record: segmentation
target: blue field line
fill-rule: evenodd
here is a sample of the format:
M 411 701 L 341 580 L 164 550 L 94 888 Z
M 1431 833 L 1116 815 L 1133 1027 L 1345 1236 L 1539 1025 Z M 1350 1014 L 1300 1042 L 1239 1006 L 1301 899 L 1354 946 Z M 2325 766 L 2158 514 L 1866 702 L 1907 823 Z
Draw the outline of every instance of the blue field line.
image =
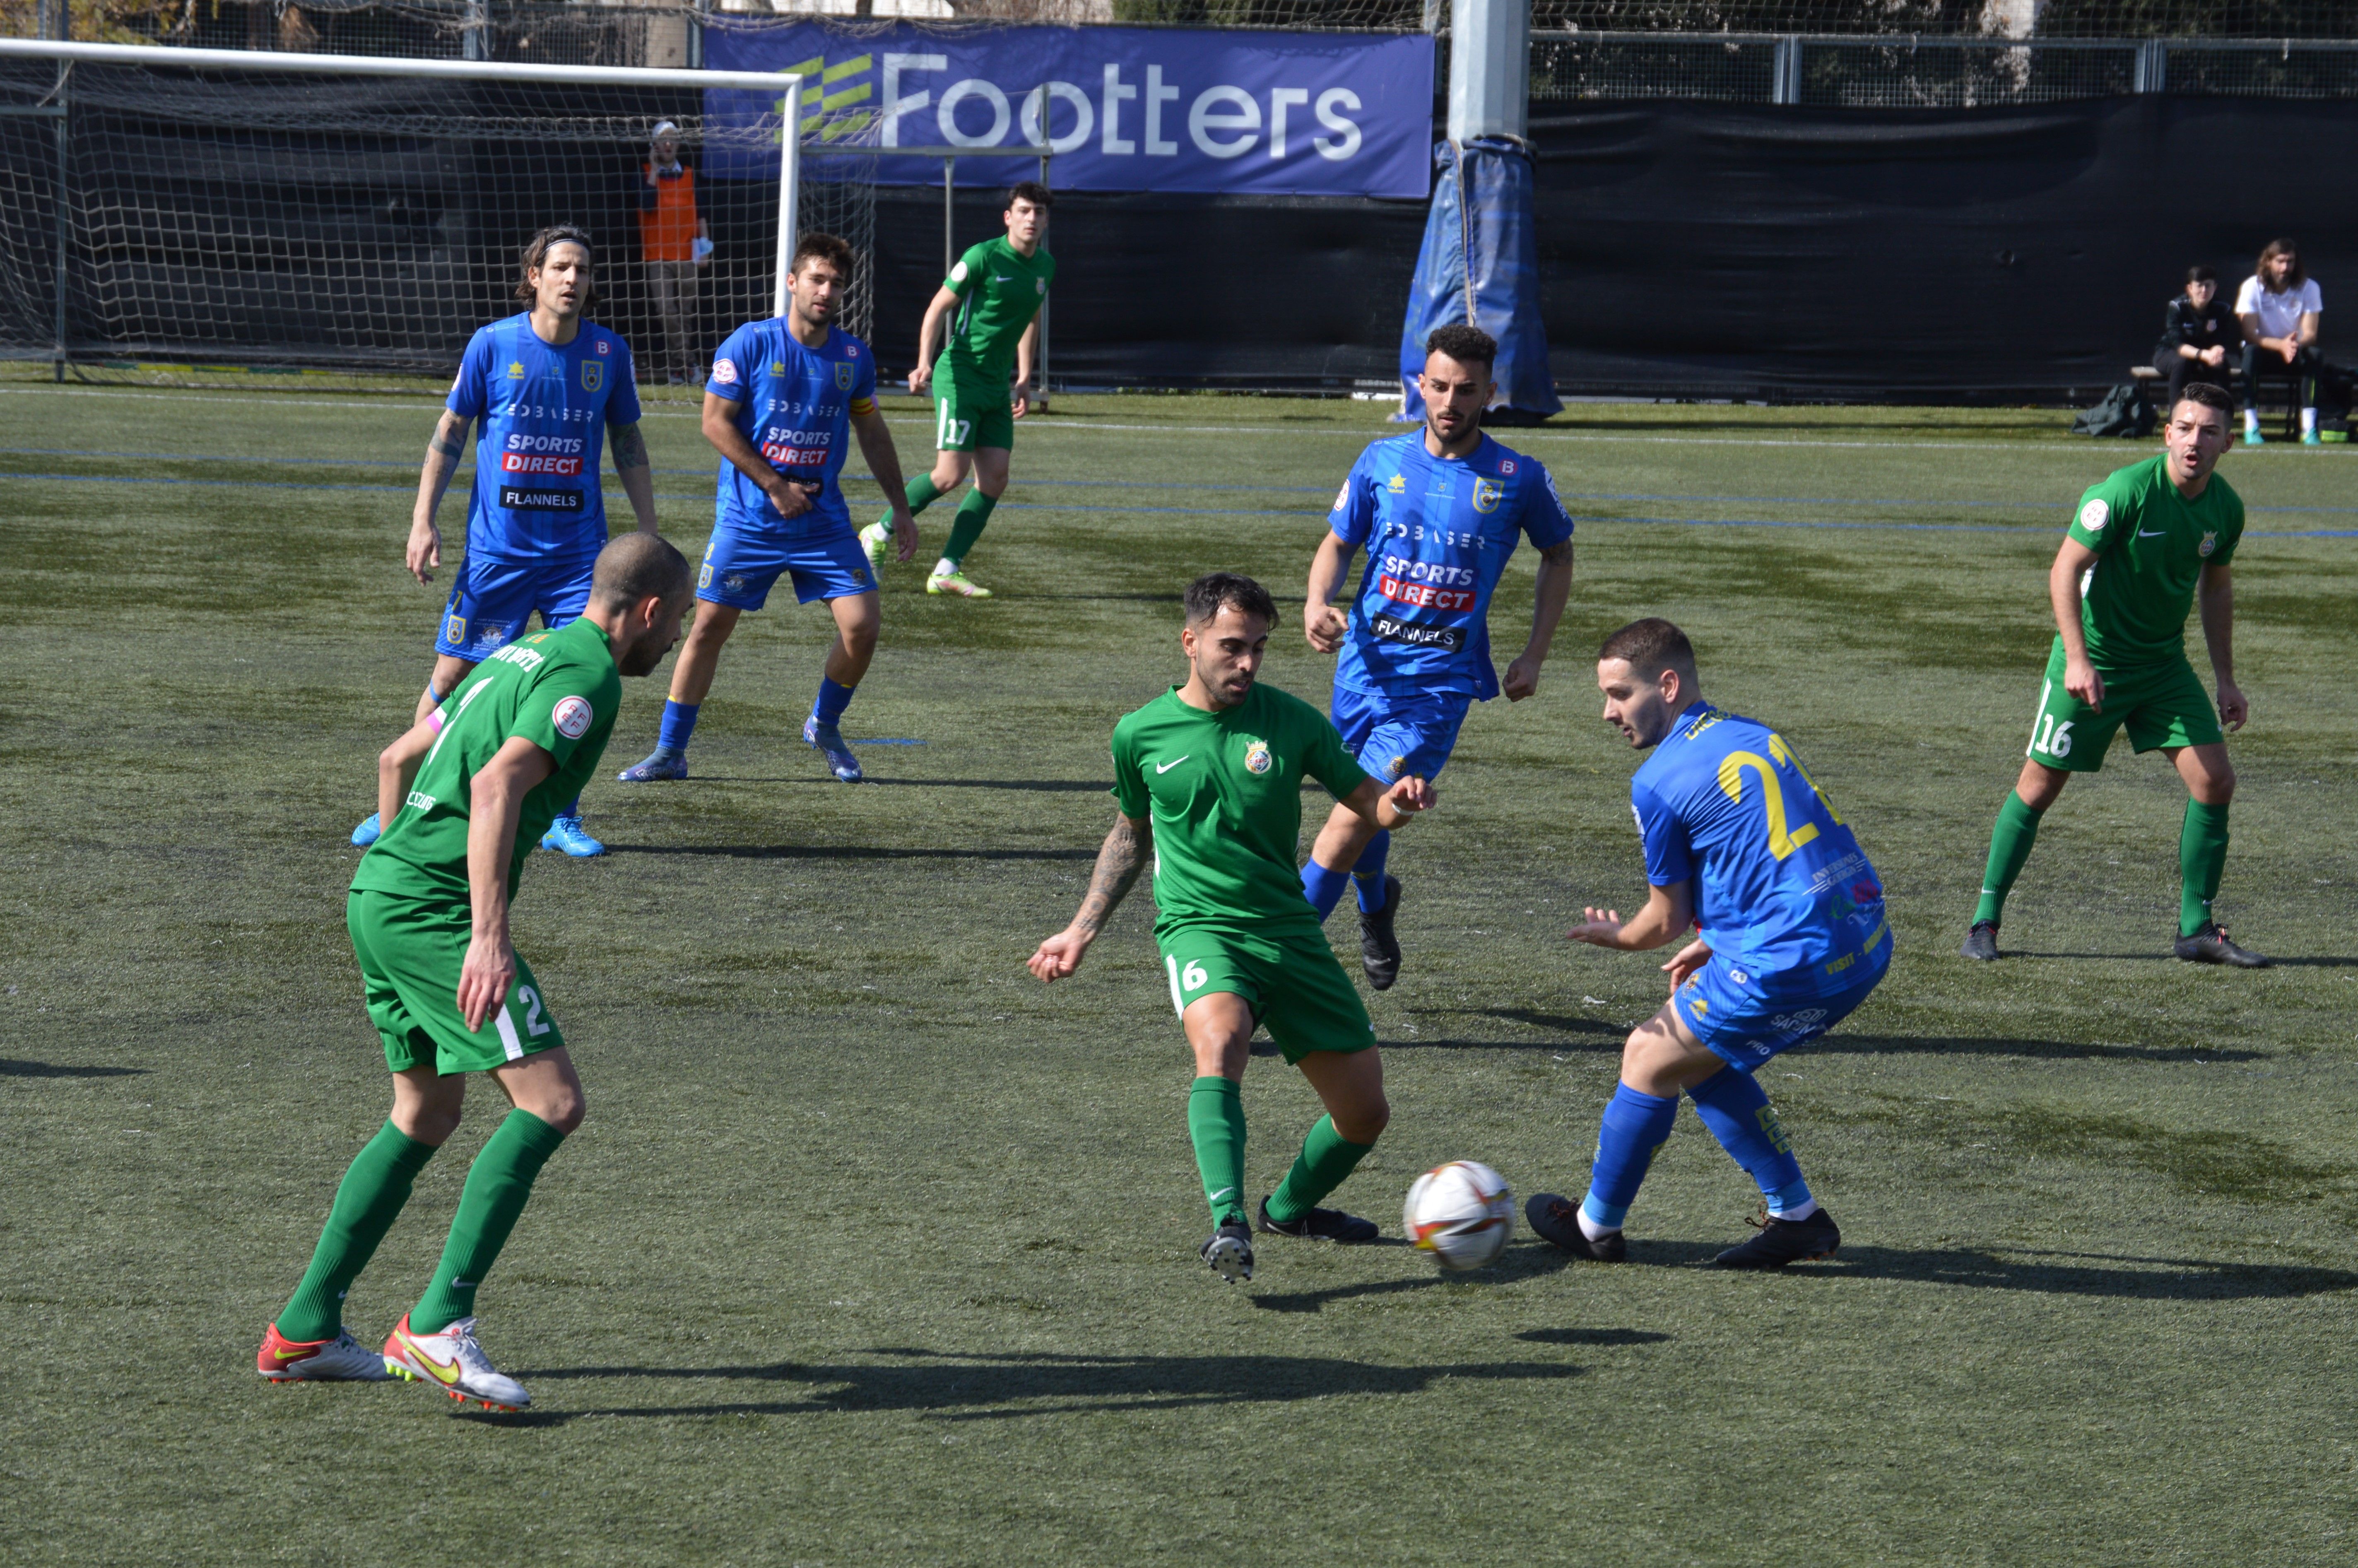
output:
M 1617 514 L 1603 514 L 1583 519 L 1590 522 L 1725 527 L 1808 528 L 1848 531 L 1963 532 L 2019 535 L 2037 532 L 2039 524 L 1979 524 L 1893 522 L 1853 522 L 1827 519 L 1725 519 Z M 199 480 L 168 476 L 108 476 L 0 471 L 0 479 L 91 483 L 414 493 L 414 486 L 233 480 Z M 1320 514 L 1294 511 L 1124 506 L 1118 509 L 1124 514 L 1238 517 L 1313 517 Z M 2314 529 L 2307 530 L 2246 530 L 2247 537 L 2358 538 L 2358 529 Z M 1002 503 L 1001 511 L 1074 511 L 1076 507 Z M 658 501 L 694 504 L 708 500 L 704 495 L 657 495 Z

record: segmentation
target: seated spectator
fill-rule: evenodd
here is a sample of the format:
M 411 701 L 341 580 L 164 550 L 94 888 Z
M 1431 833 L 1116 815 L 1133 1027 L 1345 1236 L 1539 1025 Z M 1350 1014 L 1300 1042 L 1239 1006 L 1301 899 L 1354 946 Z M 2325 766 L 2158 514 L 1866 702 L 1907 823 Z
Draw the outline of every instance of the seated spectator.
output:
M 2226 364 L 2231 346 L 2240 347 L 2241 330 L 2234 315 L 2218 297 L 2216 272 L 2205 265 L 2189 270 L 2184 291 L 2166 306 L 2164 331 L 2154 353 L 2154 366 L 2167 379 L 2168 397 L 2162 407 L 2172 410 L 2182 398 L 2185 386 L 2190 380 L 2223 385 L 2227 379 Z
M 2323 362 L 2317 345 L 2322 300 L 2317 283 L 2307 277 L 2293 240 L 2281 239 L 2271 242 L 2259 255 L 2255 275 L 2243 283 L 2235 304 L 2244 340 L 2242 370 L 2244 377 L 2244 443 L 2255 446 L 2262 443 L 2256 402 L 2258 379 L 2263 374 L 2287 379 L 2301 410 L 2302 444 L 2317 444 L 2318 377 Z

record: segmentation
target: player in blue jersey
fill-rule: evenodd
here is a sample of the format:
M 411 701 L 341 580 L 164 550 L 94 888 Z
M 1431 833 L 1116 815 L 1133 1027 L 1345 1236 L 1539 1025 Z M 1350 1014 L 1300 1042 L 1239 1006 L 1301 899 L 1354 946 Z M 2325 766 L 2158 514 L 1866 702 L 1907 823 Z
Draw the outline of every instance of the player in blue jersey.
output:
M 890 429 L 874 402 L 876 370 L 871 351 L 859 338 L 830 326 L 852 276 L 853 252 L 839 237 L 815 233 L 802 238 L 790 263 L 788 313 L 739 327 L 716 354 L 705 398 L 702 431 L 721 455 L 714 530 L 698 575 L 697 617 L 677 661 L 655 751 L 618 776 L 628 783 L 685 779 L 687 748 L 725 644 L 742 611 L 761 610 L 778 577 L 789 574 L 798 602 L 826 600 L 838 631 L 803 737 L 822 753 L 835 779 L 857 783 L 862 770 L 840 735 L 839 721 L 872 657 L 881 624 L 878 586 L 843 498 L 839 477 L 853 437 L 890 502 L 899 559 L 912 559 L 919 540 Z
M 1424 429 L 1376 442 L 1362 453 L 1341 489 L 1309 573 L 1304 631 L 1314 648 L 1338 655 L 1331 718 L 1362 767 L 1383 782 L 1440 773 L 1472 702 L 1504 694 L 1513 702 L 1532 695 L 1570 591 L 1574 568 L 1573 525 L 1543 466 L 1485 436 L 1479 423 L 1491 395 L 1496 341 L 1476 328 L 1454 324 L 1431 334 L 1422 384 L 1427 412 Z M 1386 868 L 1390 836 L 1338 803 L 1302 871 L 1304 893 L 1324 921 L 1348 883 L 1357 885 L 1363 970 L 1378 991 L 1396 982 L 1401 957 L 1395 928 L 1402 885 Z M 1493 665 L 1487 626 L 1490 603 L 1507 561 L 1525 535 L 1540 552 L 1531 635 L 1501 682 Z M 1368 557 L 1347 612 L 1334 603 L 1356 552 L 1365 547 Z
M 1582 1204 L 1541 1193 L 1526 1208 L 1537 1233 L 1576 1256 L 1614 1262 L 1626 1256 L 1622 1224 L 1655 1152 L 1670 1135 L 1682 1093 L 1692 1097 L 1705 1125 L 1760 1186 L 1768 1216 L 1756 1238 L 1716 1257 L 1724 1267 L 1768 1270 L 1834 1253 L 1841 1234 L 1812 1195 L 1755 1072 L 1775 1054 L 1823 1034 L 1862 1004 L 1887 970 L 1893 945 L 1879 880 L 1851 831 L 1781 737 L 1766 726 L 1704 701 L 1689 640 L 1670 622 L 1649 618 L 1617 630 L 1600 649 L 1597 682 L 1606 699 L 1603 715 L 1638 749 L 1655 749 L 1632 779 L 1631 797 L 1643 841 L 1650 895 L 1646 907 L 1625 923 L 1617 912 L 1591 908 L 1570 938 L 1605 947 L 1642 952 L 1701 933 L 1662 968 L 1671 976 L 1671 999 L 1626 1041 L 1618 1087 L 1603 1117 L 1589 1190 Z
M 435 639 L 436 664 L 415 712 L 421 723 L 479 663 L 519 635 L 535 611 L 548 631 L 579 619 L 588 604 L 596 557 L 609 540 L 599 466 L 610 431 L 616 470 L 643 533 L 658 533 L 654 492 L 630 347 L 619 334 L 581 318 L 594 297 L 590 240 L 578 228 L 561 225 L 541 230 L 523 249 L 517 295 L 530 309 L 479 329 L 470 341 L 426 457 L 406 555 L 406 568 L 424 585 L 442 561 L 436 513 L 464 454 L 469 425 L 481 421 L 467 519 L 467 547 Z M 604 847 L 583 829 L 578 798 L 567 806 L 540 842 L 579 858 L 601 854 Z M 352 834 L 352 843 L 365 848 L 380 837 L 380 816 L 373 813 Z

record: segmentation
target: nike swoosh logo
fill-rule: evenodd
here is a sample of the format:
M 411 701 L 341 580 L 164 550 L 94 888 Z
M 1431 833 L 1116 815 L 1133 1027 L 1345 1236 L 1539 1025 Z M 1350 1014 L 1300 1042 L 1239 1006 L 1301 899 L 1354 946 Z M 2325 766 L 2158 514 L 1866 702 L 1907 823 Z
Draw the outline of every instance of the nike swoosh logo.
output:
M 993 275 L 993 282 L 1007 282 L 1015 280 L 1010 276 Z
M 290 1350 L 283 1347 L 274 1350 L 273 1354 L 279 1363 L 283 1365 L 289 1362 L 308 1357 L 318 1353 L 312 1346 L 304 1346 Z
M 1237 1193 L 1238 1189 L 1232 1186 L 1212 1194 L 1209 1201 L 1217 1203 Z
M 418 1350 L 413 1339 L 408 1347 L 413 1364 L 421 1364 L 427 1372 L 444 1385 L 455 1385 L 462 1375 L 460 1369 L 455 1363 L 446 1366 L 434 1360 Z
M 2148 531 L 2139 530 L 2136 536 L 2141 537 L 2156 537 L 2164 536 L 2167 531 Z
M 1176 759 L 1170 762 L 1157 765 L 1156 770 L 1158 775 L 1166 773 L 1172 768 L 1187 760 L 1189 754 L 1183 754 L 1182 758 Z

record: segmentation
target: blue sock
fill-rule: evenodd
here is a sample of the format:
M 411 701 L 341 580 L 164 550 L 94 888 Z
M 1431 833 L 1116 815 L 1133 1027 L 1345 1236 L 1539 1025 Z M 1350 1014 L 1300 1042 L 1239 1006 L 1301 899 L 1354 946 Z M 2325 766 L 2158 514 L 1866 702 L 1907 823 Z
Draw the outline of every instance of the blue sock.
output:
M 578 819 L 580 815 L 580 796 L 578 795 L 561 809 L 557 815 L 559 819 Z
M 1391 835 L 1389 831 L 1380 831 L 1376 834 L 1350 871 L 1355 883 L 1358 906 L 1363 913 L 1374 913 L 1383 908 L 1385 897 L 1385 869 Z
M 1676 1118 L 1678 1098 L 1651 1096 L 1620 1084 L 1603 1115 L 1589 1192 L 1581 1206 L 1583 1213 L 1594 1223 L 1605 1228 L 1619 1228 L 1640 1186 L 1654 1154 L 1670 1135 Z
M 662 719 L 657 747 L 663 751 L 676 753 L 686 751 L 692 736 L 700 708 L 700 704 L 686 704 L 667 699 Z
M 1348 872 L 1327 868 L 1310 859 L 1302 869 L 1302 882 L 1305 897 L 1323 922 L 1333 913 L 1351 878 Z
M 1812 1199 L 1767 1095 L 1750 1075 L 1728 1066 L 1690 1089 L 1701 1119 L 1725 1149 L 1757 1181 L 1772 1216 L 1809 1206 Z
M 838 724 L 854 695 L 856 687 L 838 685 L 824 676 L 811 713 L 819 725 L 831 727 Z

